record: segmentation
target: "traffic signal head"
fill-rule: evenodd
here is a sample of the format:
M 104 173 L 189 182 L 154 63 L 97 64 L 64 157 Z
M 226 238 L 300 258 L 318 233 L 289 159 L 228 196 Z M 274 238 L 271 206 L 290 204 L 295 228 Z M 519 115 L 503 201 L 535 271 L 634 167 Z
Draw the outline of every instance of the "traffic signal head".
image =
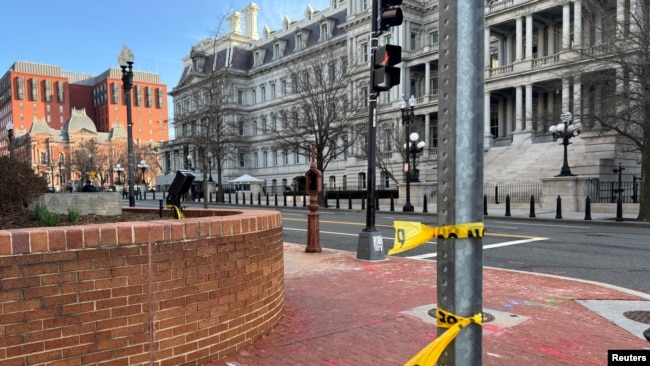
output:
M 401 47 L 393 45 L 384 45 L 375 49 L 373 57 L 373 72 L 372 83 L 374 91 L 385 91 L 400 83 L 400 69 L 394 66 L 401 62 Z
M 380 31 L 385 31 L 392 27 L 401 25 L 403 21 L 403 15 L 402 10 L 398 6 L 402 4 L 402 0 L 378 0 L 378 27 Z

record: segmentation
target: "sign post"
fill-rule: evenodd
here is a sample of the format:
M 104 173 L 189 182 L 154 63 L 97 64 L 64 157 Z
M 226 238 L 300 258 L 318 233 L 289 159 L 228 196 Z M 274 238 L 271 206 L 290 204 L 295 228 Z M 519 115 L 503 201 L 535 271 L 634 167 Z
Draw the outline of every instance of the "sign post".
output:
M 437 226 L 452 226 L 483 221 L 483 157 L 484 109 L 484 0 L 441 0 L 439 6 L 440 41 L 439 74 L 441 79 L 439 97 L 439 120 L 438 175 Z M 462 317 L 469 318 L 482 312 L 482 237 L 437 239 L 437 305 L 439 310 Z M 462 329 L 441 355 L 438 365 L 481 365 L 482 341 L 482 327 L 476 323 Z M 438 335 L 442 334 L 446 329 L 438 328 Z

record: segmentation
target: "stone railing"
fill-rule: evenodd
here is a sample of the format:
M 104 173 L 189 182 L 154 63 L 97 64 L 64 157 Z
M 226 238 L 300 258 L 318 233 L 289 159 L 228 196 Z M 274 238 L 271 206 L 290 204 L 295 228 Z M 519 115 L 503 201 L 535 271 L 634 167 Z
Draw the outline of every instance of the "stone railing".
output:
M 235 211 L 223 210 L 186 210 L 186 220 L 156 219 L 158 210 L 127 208 L 152 214 L 153 221 L 6 230 L 0 232 L 0 365 L 88 364 L 159 365 L 196 365 L 218 359 L 251 343 L 274 328 L 282 317 L 284 306 L 283 242 L 280 213 L 266 210 Z

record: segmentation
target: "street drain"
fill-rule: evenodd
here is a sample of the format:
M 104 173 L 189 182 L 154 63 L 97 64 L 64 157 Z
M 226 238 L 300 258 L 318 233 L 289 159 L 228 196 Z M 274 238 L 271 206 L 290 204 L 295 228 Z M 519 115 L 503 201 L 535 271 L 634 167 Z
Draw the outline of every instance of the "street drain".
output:
M 487 323 L 495 320 L 495 317 L 491 314 L 486 312 L 482 312 L 483 323 Z M 436 318 L 436 308 L 432 308 L 427 312 L 430 317 Z
M 628 311 L 623 313 L 624 316 L 629 319 L 638 322 L 648 324 L 650 324 L 650 311 Z

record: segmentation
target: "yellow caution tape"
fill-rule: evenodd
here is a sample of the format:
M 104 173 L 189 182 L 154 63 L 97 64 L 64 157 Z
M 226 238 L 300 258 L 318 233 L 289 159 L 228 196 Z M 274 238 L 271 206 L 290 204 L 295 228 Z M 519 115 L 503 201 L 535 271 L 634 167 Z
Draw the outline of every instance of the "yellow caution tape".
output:
M 168 204 L 166 207 L 167 208 L 171 208 L 175 209 L 177 219 L 184 219 L 185 217 L 181 208 L 175 205 Z
M 406 363 L 405 366 L 426 366 L 435 365 L 443 351 L 455 338 L 460 331 L 472 323 L 482 326 L 482 313 L 475 314 L 474 316 L 467 318 L 461 317 L 446 311 L 440 308 L 436 308 L 437 322 L 437 327 L 448 328 L 443 334 L 439 336 L 431 343 L 423 349 Z
M 412 249 L 420 245 L 425 243 L 434 237 L 441 239 L 458 238 L 458 239 L 483 237 L 484 233 L 484 224 L 481 222 L 435 227 L 429 226 L 418 222 L 400 221 L 394 221 L 395 234 L 394 247 L 388 252 L 388 256 Z

